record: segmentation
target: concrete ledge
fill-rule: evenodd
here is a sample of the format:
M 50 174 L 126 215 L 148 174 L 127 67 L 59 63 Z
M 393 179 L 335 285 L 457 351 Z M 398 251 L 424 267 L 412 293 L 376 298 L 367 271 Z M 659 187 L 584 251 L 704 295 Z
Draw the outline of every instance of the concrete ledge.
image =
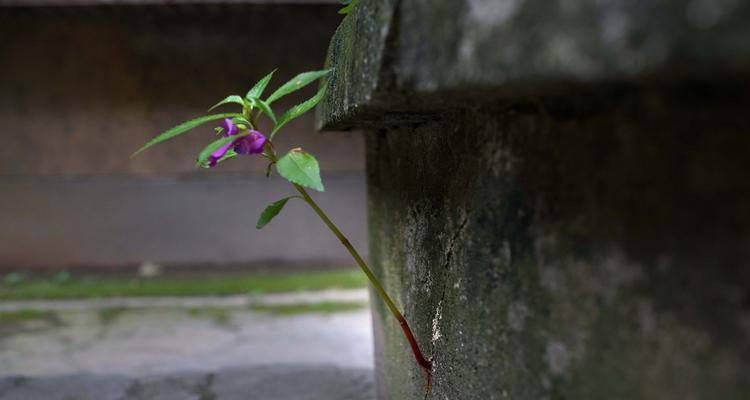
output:
M 550 2 L 546 0 L 363 0 L 356 10 L 345 19 L 332 40 L 327 62 L 335 71 L 329 82 L 330 90 L 318 112 L 318 127 L 326 129 L 342 129 L 366 125 L 370 122 L 421 120 L 420 114 L 463 105 L 480 97 L 516 97 L 520 95 L 558 92 L 561 86 L 614 82 L 629 82 L 658 79 L 662 83 L 686 78 L 697 79 L 745 75 L 750 61 L 750 23 L 750 3 L 735 1 L 681 0 L 668 2 L 615 0 L 603 1 Z

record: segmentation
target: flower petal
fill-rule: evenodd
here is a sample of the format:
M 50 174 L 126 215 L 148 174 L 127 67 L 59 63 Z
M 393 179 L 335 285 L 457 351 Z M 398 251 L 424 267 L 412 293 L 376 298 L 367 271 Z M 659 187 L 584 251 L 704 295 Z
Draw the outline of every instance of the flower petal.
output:
M 263 148 L 267 140 L 267 139 L 261 132 L 253 130 L 249 130 L 249 135 L 241 138 L 236 141 L 236 145 L 234 149 L 237 153 L 245 155 L 250 154 L 259 154 L 263 152 Z
M 227 137 L 236 135 L 239 131 L 237 127 L 232 121 L 231 119 L 227 118 L 222 121 L 223 132 L 223 136 Z
M 211 154 L 208 158 L 208 163 L 209 167 L 214 167 L 219 159 L 220 159 L 240 140 L 244 139 L 244 137 L 237 140 L 231 141 L 225 144 Z

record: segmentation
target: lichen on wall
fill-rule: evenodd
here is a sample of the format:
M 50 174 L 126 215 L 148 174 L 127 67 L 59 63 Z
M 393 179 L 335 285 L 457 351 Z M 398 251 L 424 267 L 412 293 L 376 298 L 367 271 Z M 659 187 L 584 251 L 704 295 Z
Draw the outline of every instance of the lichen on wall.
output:
M 749 263 L 746 239 L 750 233 L 750 217 L 741 205 L 750 199 L 750 190 L 743 177 L 750 166 L 741 149 L 750 146 L 744 133 L 750 126 L 736 97 L 717 95 L 710 107 L 698 99 L 675 101 L 675 94 L 668 90 L 647 93 L 628 91 L 609 97 L 607 104 L 545 102 L 488 105 L 483 109 L 439 114 L 426 123 L 370 131 L 367 136 L 371 251 L 374 268 L 405 311 L 419 341 L 434 364 L 434 384 L 428 399 L 710 399 L 743 399 L 750 389 L 749 275 L 742 268 Z M 422 399 L 423 378 L 397 325 L 380 303 L 375 302 L 380 397 L 384 399 Z

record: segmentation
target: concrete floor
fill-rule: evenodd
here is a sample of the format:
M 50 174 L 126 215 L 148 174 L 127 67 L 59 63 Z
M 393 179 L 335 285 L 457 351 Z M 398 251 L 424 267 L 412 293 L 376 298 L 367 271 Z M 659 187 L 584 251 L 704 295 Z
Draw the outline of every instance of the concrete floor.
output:
M 195 299 L 185 299 L 186 308 L 174 304 L 149 307 L 141 301 L 135 309 L 70 307 L 62 310 L 54 310 L 50 317 L 0 325 L 0 399 L 98 399 L 266 399 L 369 399 L 372 395 L 372 375 L 373 357 L 370 309 L 328 313 L 308 313 L 284 316 L 235 306 L 219 306 L 207 300 L 203 309 Z M 344 302 L 357 298 L 366 301 L 366 292 L 361 290 L 342 294 Z M 301 294 L 302 302 L 315 302 L 315 295 Z M 272 298 L 269 304 L 280 303 Z M 331 293 L 324 295 L 330 301 Z
M 0 399 L 9 400 L 224 400 L 374 400 L 372 371 L 360 369 L 344 369 L 328 366 L 306 366 L 284 365 L 276 366 L 224 369 L 208 373 L 188 373 L 160 375 L 139 378 L 122 376 L 92 375 L 74 375 L 46 378 L 0 378 Z

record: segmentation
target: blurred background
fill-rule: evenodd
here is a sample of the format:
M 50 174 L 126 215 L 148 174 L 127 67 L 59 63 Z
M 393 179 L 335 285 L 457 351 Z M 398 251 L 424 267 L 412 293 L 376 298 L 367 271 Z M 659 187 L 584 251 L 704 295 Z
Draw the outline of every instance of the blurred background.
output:
M 304 204 L 291 201 L 282 214 L 261 232 L 254 226 L 265 205 L 290 194 L 292 187 L 277 177 L 265 178 L 266 164 L 258 157 L 237 158 L 208 171 L 194 168 L 195 155 L 210 141 L 213 126 L 208 125 L 154 148 L 132 160 L 128 156 L 154 135 L 185 120 L 205 114 L 207 108 L 229 94 L 243 94 L 259 78 L 278 67 L 270 91 L 301 71 L 321 69 L 330 38 L 341 19 L 338 0 L 290 1 L 258 0 L 227 1 L 135 0 L 0 0 L 0 223 L 0 376 L 48 376 L 93 374 L 141 375 L 290 363 L 370 369 L 372 362 L 366 283 L 336 239 Z M 312 113 L 290 123 L 274 143 L 281 149 L 300 146 L 318 156 L 326 189 L 316 197 L 358 249 L 367 254 L 363 139 L 357 133 L 316 133 Z M 274 105 L 277 115 L 310 96 L 317 89 L 315 85 Z

